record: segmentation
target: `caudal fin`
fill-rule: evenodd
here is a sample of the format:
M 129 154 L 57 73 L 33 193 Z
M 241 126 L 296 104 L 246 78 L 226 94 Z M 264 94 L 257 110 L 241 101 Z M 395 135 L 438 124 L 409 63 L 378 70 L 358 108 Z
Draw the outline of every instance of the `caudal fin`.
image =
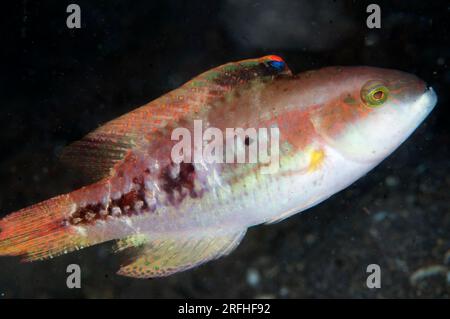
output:
M 19 256 L 23 256 L 23 261 L 31 261 L 41 259 L 50 258 L 89 245 L 86 238 L 82 236 L 72 227 L 68 227 L 65 221 L 74 204 L 68 195 L 62 195 L 23 209 L 11 214 L 0 220 L 0 255 Z

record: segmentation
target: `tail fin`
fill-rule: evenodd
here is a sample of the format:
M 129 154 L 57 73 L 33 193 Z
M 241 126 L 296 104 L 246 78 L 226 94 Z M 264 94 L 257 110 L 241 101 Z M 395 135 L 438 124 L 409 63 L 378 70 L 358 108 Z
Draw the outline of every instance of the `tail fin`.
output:
M 23 261 L 30 261 L 49 258 L 83 247 L 88 246 L 87 239 L 80 235 L 74 227 L 67 226 L 64 219 L 70 214 L 74 204 L 69 195 L 62 195 L 23 209 L 11 214 L 0 220 L 0 255 L 19 256 L 24 256 Z

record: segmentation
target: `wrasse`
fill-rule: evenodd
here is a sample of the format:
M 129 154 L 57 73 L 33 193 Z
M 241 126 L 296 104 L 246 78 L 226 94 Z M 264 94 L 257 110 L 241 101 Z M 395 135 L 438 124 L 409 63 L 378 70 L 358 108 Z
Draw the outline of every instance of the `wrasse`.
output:
M 24 261 L 40 260 L 108 241 L 116 240 L 115 251 L 125 251 L 129 257 L 117 272 L 122 275 L 140 278 L 161 277 L 185 270 L 230 253 L 239 243 L 250 226 L 278 221 L 316 205 L 349 185 L 372 169 L 398 147 L 428 115 L 437 101 L 434 91 L 416 76 L 398 71 L 369 67 L 329 67 L 293 75 L 284 61 L 279 56 L 267 56 L 260 58 L 225 64 L 200 75 L 180 87 L 133 111 L 107 123 L 68 147 L 63 153 L 63 159 L 75 163 L 95 179 L 92 184 L 13 213 L 0 220 L 0 255 L 22 256 Z M 205 128 L 279 128 L 279 161 L 277 170 L 269 174 L 261 172 L 268 165 L 261 163 L 234 163 L 173 161 L 172 150 L 178 142 L 172 138 L 172 132 L 181 126 L 192 132 L 196 120 L 201 120 Z M 252 141 L 246 141 L 246 147 L 250 147 Z

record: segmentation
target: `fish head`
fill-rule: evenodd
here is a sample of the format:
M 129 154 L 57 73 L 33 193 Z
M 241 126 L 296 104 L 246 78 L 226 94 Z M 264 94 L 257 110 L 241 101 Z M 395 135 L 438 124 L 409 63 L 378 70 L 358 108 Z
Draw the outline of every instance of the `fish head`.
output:
M 437 101 L 437 97 L 432 88 L 427 86 L 425 82 L 414 75 L 399 71 L 386 69 L 367 67 L 344 67 L 333 69 L 330 77 L 330 70 L 317 71 L 323 72 L 322 77 L 328 74 L 324 83 L 316 94 L 328 96 L 316 110 L 312 117 L 312 122 L 316 130 L 325 140 L 327 144 L 339 152 L 346 158 L 353 161 L 369 164 L 377 164 L 395 150 L 419 125 L 433 109 Z

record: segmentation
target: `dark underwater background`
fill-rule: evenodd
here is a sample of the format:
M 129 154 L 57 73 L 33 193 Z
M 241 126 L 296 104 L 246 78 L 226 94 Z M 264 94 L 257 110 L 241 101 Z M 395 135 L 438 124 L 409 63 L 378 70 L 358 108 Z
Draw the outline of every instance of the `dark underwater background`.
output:
M 138 280 L 114 275 L 121 261 L 109 253 L 112 243 L 107 243 L 51 260 L 29 264 L 19 263 L 18 258 L 0 258 L 0 298 L 169 298 L 325 298 L 450 298 L 450 165 L 449 161 L 450 1 L 275 1 L 232 0 L 222 1 L 96 1 L 92 0 L 36 1 L 17 0 L 2 4 L 0 24 L 1 47 L 0 102 L 0 217 L 26 206 L 72 190 L 87 182 L 80 175 L 59 164 L 58 156 L 63 146 L 78 139 L 101 124 L 156 98 L 204 71 L 226 62 L 271 54 L 281 55 L 295 73 L 331 65 L 367 65 L 398 69 L 416 74 L 428 82 L 437 92 L 439 103 L 426 121 L 396 152 L 365 177 L 320 205 L 277 224 L 251 228 L 239 247 L 229 256 L 168 278 L 149 280 Z M 66 285 L 66 266 L 73 263 L 80 265 L 82 273 L 82 289 L 68 289 Z M 70 2 L 81 6 L 82 29 L 66 28 L 66 7 Z M 381 29 L 369 29 L 366 25 L 366 6 L 372 2 L 381 5 Z M 366 285 L 366 266 L 374 263 L 381 266 L 381 289 L 369 289 Z

